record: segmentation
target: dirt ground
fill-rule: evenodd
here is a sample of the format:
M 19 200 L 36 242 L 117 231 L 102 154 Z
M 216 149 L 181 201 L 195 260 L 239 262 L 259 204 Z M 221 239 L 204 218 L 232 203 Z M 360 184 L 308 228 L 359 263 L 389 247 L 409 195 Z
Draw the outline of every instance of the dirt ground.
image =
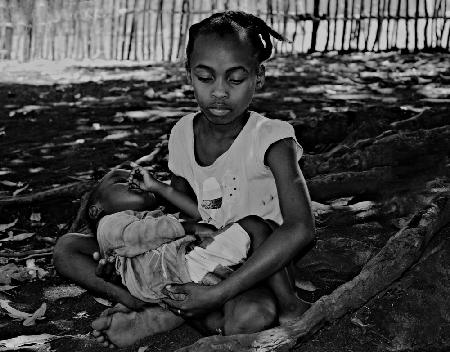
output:
M 179 117 L 196 109 L 192 90 L 185 82 L 182 66 L 174 64 L 157 64 L 144 66 L 122 65 L 68 64 L 62 68 L 51 64 L 16 64 L 1 62 L 0 71 L 0 199 L 12 196 L 21 196 L 83 180 L 101 177 L 106 171 L 126 160 L 135 160 L 151 152 L 156 145 L 163 140 Z M 425 116 L 449 118 L 450 90 L 450 54 L 391 54 L 366 54 L 289 57 L 272 60 L 268 65 L 266 87 L 255 96 L 252 109 L 272 117 L 289 121 L 295 128 L 298 139 L 308 154 L 326 153 L 341 144 L 376 136 L 385 131 L 386 122 L 401 120 L 420 114 Z M 23 335 L 52 334 L 51 340 L 40 343 L 35 339 L 27 346 L 14 347 L 34 351 L 103 351 L 90 336 L 90 322 L 106 307 L 55 273 L 50 252 L 56 240 L 68 231 L 79 206 L 79 198 L 62 197 L 41 202 L 0 207 L 0 270 L 11 263 L 16 267 L 12 280 L 5 279 L 5 270 L 0 271 L 0 285 L 12 285 L 16 288 L 0 290 L 0 298 L 20 311 L 33 312 L 45 301 L 48 307 L 44 319 L 31 326 L 24 326 L 0 308 L 0 351 L 13 350 L 14 345 L 5 345 L 5 341 Z M 397 348 L 383 320 L 384 311 L 376 309 L 375 299 L 370 309 L 378 312 L 372 325 L 362 326 L 355 323 L 354 315 L 350 314 L 324 328 L 299 346 L 298 351 L 328 352 L 335 351 L 367 352 L 389 350 L 442 351 L 450 349 L 449 341 Z M 326 265 L 299 271 L 312 287 L 298 290 L 303 298 L 313 301 L 326 294 L 358 273 L 360 266 L 354 264 L 351 251 Z M 397 230 L 387 218 L 382 221 L 373 221 L 345 226 L 318 226 L 318 239 L 345 237 L 363 241 L 376 251 Z M 129 351 L 172 351 L 194 342 L 202 336 L 187 325 L 173 331 L 147 339 L 139 346 L 123 349 Z M 154 171 L 159 178 L 167 179 L 167 152 L 163 151 L 155 160 Z M 441 235 L 441 247 L 449 248 L 446 228 Z M 22 240 L 12 240 L 13 235 L 32 234 Z

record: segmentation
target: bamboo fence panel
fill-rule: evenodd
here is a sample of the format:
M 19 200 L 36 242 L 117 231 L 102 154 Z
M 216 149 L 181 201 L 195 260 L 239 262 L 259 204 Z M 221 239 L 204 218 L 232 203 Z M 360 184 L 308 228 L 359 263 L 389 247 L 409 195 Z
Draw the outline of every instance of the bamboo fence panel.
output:
M 65 58 L 152 61 L 174 61 L 183 60 L 189 26 L 215 12 L 230 9 L 240 9 L 254 14 L 262 18 L 277 31 L 289 39 L 291 43 L 274 42 L 276 54 L 292 54 L 319 51 L 378 51 L 404 49 L 409 50 L 450 50 L 450 0 L 165 0 L 0 0 L 0 59 L 10 59 L 22 61 L 33 59 L 61 60 Z

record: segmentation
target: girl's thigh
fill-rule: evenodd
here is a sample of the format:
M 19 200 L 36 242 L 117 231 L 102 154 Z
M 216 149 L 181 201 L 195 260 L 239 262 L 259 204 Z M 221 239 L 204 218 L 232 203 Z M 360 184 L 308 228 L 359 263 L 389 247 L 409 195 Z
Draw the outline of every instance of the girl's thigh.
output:
M 276 300 L 272 292 L 267 286 L 260 285 L 238 295 L 229 301 L 224 305 L 223 316 L 223 334 L 228 335 L 243 333 L 251 333 L 261 331 L 271 327 L 277 323 L 277 309 Z

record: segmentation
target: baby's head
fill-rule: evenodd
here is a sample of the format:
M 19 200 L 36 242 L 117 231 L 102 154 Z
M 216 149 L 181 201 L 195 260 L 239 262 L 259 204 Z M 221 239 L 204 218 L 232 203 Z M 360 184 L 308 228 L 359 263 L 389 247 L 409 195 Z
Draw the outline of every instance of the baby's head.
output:
M 130 189 L 128 181 L 129 171 L 122 169 L 115 169 L 106 174 L 94 187 L 89 194 L 86 206 L 86 218 L 92 230 L 95 230 L 99 220 L 106 215 L 126 210 L 134 210 L 139 211 L 148 210 L 152 210 L 158 207 L 158 203 L 154 194 L 150 192 L 145 192 L 135 188 Z

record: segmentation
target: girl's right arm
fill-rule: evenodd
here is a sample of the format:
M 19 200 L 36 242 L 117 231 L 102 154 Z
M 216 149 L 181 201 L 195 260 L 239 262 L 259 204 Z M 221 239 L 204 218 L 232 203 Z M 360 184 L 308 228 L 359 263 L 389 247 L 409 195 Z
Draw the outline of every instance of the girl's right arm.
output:
M 138 183 L 140 188 L 145 191 L 149 191 L 157 194 L 169 202 L 188 216 L 194 220 L 200 220 L 201 216 L 198 210 L 197 204 L 192 197 L 188 195 L 189 193 L 183 191 L 178 188 L 166 184 L 152 177 L 148 171 L 142 167 L 138 166 L 130 173 L 130 178 L 131 182 Z M 139 177 L 136 177 L 139 172 L 142 176 L 142 180 L 139 180 Z M 179 178 L 188 183 L 180 177 Z

